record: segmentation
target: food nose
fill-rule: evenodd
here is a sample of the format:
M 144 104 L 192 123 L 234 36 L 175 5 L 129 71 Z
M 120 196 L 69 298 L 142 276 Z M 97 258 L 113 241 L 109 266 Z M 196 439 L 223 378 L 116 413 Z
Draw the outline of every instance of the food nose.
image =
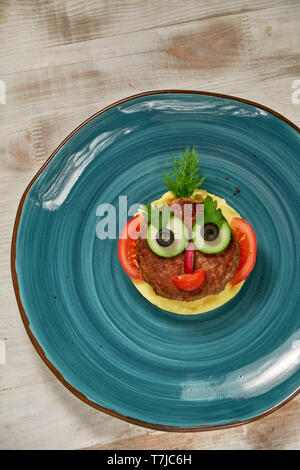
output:
M 187 247 L 184 254 L 184 269 L 185 273 L 190 273 L 191 275 L 194 271 L 194 263 L 195 247 L 193 243 L 191 242 L 190 242 Z

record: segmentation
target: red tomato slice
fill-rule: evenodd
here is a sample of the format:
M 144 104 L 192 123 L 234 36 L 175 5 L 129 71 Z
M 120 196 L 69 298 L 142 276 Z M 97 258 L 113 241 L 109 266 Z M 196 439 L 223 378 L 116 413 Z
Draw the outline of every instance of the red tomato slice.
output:
M 234 277 L 231 282 L 232 287 L 247 278 L 253 269 L 255 264 L 257 251 L 257 241 L 255 232 L 251 225 L 245 220 L 241 218 L 234 217 L 232 220 L 230 225 L 236 236 L 238 240 L 240 247 L 240 262 L 237 270 Z
M 129 220 L 122 230 L 119 240 L 118 245 L 118 255 L 121 266 L 128 275 L 133 278 L 143 280 L 142 276 L 137 266 L 136 259 L 136 235 L 140 228 L 141 216 L 138 215 L 133 218 Z
M 193 274 L 184 274 L 177 276 L 176 277 L 172 279 L 174 284 L 181 290 L 188 291 L 192 291 L 201 287 L 205 279 L 205 272 L 203 269 L 199 269 L 195 271 L 194 270 Z

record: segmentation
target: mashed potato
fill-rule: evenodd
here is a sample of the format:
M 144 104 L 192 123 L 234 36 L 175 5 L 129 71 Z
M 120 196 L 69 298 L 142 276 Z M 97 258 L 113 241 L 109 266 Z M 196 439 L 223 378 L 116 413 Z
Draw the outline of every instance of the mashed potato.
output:
M 217 308 L 221 306 L 233 298 L 239 292 L 243 285 L 244 281 L 232 287 L 228 284 L 222 292 L 214 295 L 210 295 L 201 299 L 188 302 L 184 301 L 167 299 L 156 294 L 151 286 L 143 280 L 138 280 L 131 278 L 132 282 L 141 294 L 150 302 L 160 308 L 176 314 L 189 315 L 199 314 L 207 312 Z M 225 200 L 207 192 L 204 190 L 195 190 L 192 197 L 202 202 L 208 194 L 217 202 L 217 207 L 221 209 L 224 216 L 230 225 L 232 217 L 241 217 L 234 209 L 227 204 Z M 169 204 L 174 198 L 173 192 L 168 191 L 160 199 L 153 202 L 152 204 L 156 204 L 160 206 L 164 204 Z

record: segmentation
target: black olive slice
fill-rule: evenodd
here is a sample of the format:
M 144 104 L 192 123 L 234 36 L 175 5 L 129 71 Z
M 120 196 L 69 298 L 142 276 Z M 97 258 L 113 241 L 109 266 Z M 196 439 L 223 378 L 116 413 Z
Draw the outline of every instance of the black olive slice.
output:
M 167 228 L 162 228 L 164 229 L 160 229 L 157 233 L 156 238 L 159 245 L 165 247 L 169 246 L 173 243 L 174 239 L 174 232 Z
M 215 240 L 218 236 L 219 232 L 219 230 L 218 226 L 214 223 L 212 222 L 210 222 L 205 224 L 201 232 L 202 232 L 202 238 L 204 233 L 204 239 L 207 241 L 211 241 Z

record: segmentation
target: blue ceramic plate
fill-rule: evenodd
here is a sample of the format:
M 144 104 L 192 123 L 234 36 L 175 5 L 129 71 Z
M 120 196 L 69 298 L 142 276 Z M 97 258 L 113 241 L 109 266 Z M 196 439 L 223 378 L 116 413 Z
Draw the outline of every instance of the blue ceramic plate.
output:
M 237 424 L 268 413 L 296 394 L 300 383 L 300 311 L 299 290 L 300 280 L 299 129 L 280 115 L 259 105 L 231 97 L 205 93 L 176 91 L 146 93 L 123 100 L 98 113 L 73 132 L 54 153 L 28 187 L 21 201 L 16 220 L 12 246 L 12 272 L 18 303 L 28 334 L 42 358 L 61 381 L 80 398 L 99 409 L 134 423 L 161 429 L 190 430 Z M 203 175 L 208 175 L 203 188 L 226 199 L 255 229 L 258 241 L 258 253 L 256 266 L 240 292 L 234 299 L 217 310 L 196 316 L 181 316 L 158 309 L 141 296 L 118 264 L 117 239 L 99 240 L 95 231 L 99 220 L 96 209 L 102 202 L 118 207 L 120 195 L 129 195 L 128 205 L 158 198 L 165 191 L 160 172 L 171 168 L 171 157 L 189 145 L 195 145 L 201 154 Z

